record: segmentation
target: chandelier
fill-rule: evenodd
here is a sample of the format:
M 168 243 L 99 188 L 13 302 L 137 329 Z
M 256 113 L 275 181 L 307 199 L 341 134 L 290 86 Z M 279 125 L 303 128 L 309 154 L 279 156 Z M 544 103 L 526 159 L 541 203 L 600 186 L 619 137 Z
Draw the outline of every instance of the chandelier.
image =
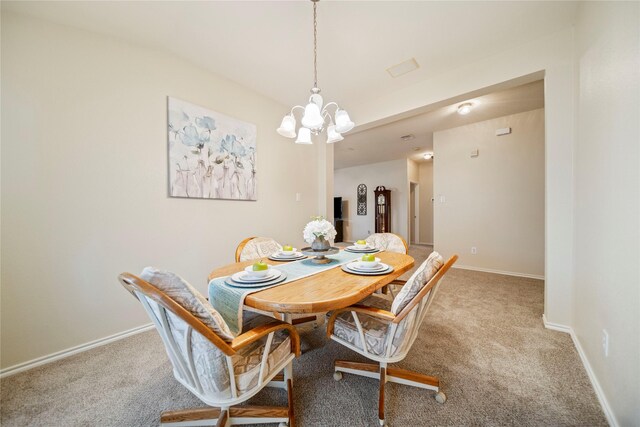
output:
M 314 85 L 312 89 L 308 104 L 304 107 L 297 105 L 292 108 L 289 114 L 285 115 L 277 132 L 281 135 L 288 138 L 297 138 L 295 143 L 300 144 L 312 144 L 311 138 L 311 134 L 318 135 L 322 132 L 327 124 L 327 143 L 332 143 L 340 141 L 344 139 L 341 134 L 349 131 L 353 129 L 354 125 L 347 112 L 339 107 L 337 103 L 331 102 L 323 106 L 323 99 L 320 93 L 317 82 L 317 13 L 316 9 L 318 0 L 311 0 L 313 4 L 314 62 Z M 295 110 L 304 110 L 301 120 L 301 125 L 296 134 L 296 129 L 297 123 L 294 114 Z M 335 107 L 334 117 L 329 112 L 329 107 Z

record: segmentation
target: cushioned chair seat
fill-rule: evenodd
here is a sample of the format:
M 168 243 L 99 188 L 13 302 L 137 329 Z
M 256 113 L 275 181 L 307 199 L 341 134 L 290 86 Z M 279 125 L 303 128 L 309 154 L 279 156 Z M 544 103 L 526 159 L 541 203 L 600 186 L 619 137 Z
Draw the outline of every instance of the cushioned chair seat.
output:
M 378 318 L 362 313 L 358 313 L 358 318 L 363 328 L 365 340 L 367 344 L 367 351 L 380 356 L 384 353 L 388 326 L 388 323 Z M 344 312 L 337 316 L 334 327 L 334 334 L 340 338 L 360 349 L 363 348 L 360 336 L 351 312 Z M 370 296 L 359 304 L 380 308 L 389 311 L 392 302 L 380 297 Z
M 260 366 L 261 360 L 264 354 L 267 338 L 266 337 L 244 348 L 239 352 L 232 356 L 237 390 L 243 392 L 251 388 L 257 384 L 259 377 Z M 274 335 L 270 348 L 269 355 L 267 361 L 267 375 L 271 373 L 285 359 L 291 354 L 291 344 L 289 336 L 286 332 L 278 331 Z M 250 330 L 262 324 L 273 321 L 273 318 L 250 312 L 245 312 L 243 316 L 243 332 Z

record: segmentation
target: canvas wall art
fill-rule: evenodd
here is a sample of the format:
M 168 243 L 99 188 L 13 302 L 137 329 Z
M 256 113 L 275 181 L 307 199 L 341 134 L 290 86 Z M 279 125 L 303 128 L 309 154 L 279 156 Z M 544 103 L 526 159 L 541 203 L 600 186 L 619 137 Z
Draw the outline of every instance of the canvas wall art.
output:
M 256 139 L 256 126 L 251 124 L 169 96 L 168 103 L 169 186 L 170 197 L 246 200 L 257 200 Z

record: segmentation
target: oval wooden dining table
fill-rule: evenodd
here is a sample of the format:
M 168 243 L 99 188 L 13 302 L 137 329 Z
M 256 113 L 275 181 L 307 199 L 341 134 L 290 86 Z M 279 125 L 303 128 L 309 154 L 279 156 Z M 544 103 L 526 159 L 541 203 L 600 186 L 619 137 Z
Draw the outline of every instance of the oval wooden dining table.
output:
M 394 271 L 384 275 L 370 276 L 350 274 L 342 270 L 339 266 L 277 286 L 247 295 L 244 302 L 245 306 L 260 310 L 285 314 L 300 313 L 319 313 L 346 307 L 356 303 L 394 280 L 413 267 L 414 260 L 410 255 L 384 251 L 376 254 L 382 262 L 394 267 Z M 252 260 L 230 264 L 216 269 L 210 273 L 208 280 L 219 277 L 231 275 L 252 264 L 257 260 Z M 268 260 L 268 264 L 275 265 L 287 263 Z

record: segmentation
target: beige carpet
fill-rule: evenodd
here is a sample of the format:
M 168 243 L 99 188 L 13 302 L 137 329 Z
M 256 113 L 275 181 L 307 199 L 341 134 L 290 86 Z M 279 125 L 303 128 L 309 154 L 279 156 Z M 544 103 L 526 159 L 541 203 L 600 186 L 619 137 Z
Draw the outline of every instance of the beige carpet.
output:
M 569 335 L 544 329 L 541 320 L 543 308 L 543 281 L 453 269 L 445 279 L 410 354 L 399 366 L 440 377 L 449 400 L 443 405 L 435 403 L 432 392 L 395 384 L 388 384 L 386 403 L 388 423 L 392 426 L 606 426 L 605 418 Z M 174 379 L 159 336 L 151 331 L 7 378 L 1 382 L 0 425 L 5 426 L 156 426 L 161 410 L 204 406 Z M 341 382 L 332 379 L 332 363 L 335 358 L 365 361 L 362 357 L 326 339 L 321 328 L 303 333 L 303 355 L 294 362 L 294 392 L 298 426 L 377 426 L 377 384 L 375 380 L 345 374 Z M 285 405 L 287 396 L 283 390 L 266 389 L 249 403 Z M 430 248 L 412 246 L 411 253 L 419 261 L 425 257 Z

